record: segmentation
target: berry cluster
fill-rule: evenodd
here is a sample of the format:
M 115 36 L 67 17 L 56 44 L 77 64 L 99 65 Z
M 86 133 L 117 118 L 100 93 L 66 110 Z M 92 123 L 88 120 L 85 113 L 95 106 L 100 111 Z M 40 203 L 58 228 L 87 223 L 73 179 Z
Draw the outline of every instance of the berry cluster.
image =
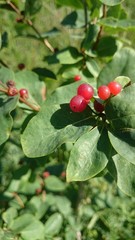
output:
M 92 86 L 86 83 L 84 83 L 80 85 L 77 90 L 77 95 L 72 98 L 70 102 L 70 107 L 73 112 L 81 112 L 85 110 L 87 106 L 87 105 L 92 98 L 93 98 L 94 94 L 94 90 Z
M 10 80 L 6 83 L 7 87 L 7 95 L 10 96 L 14 96 L 18 94 L 19 92 L 20 97 L 24 99 L 27 99 L 28 97 L 28 90 L 23 88 L 18 91 L 18 90 L 15 85 L 15 82 L 11 80 Z
M 73 112 L 81 112 L 85 110 L 88 104 L 93 97 L 94 101 L 94 109 L 98 112 L 100 113 L 104 111 L 104 103 L 103 101 L 108 99 L 109 98 L 114 95 L 114 96 L 121 92 L 122 88 L 121 84 L 117 83 L 119 82 L 112 81 L 107 85 L 103 85 L 98 88 L 98 94 L 99 100 L 94 99 L 94 90 L 92 86 L 86 83 L 81 84 L 78 88 L 77 91 L 77 95 L 73 97 L 70 101 L 70 107 Z

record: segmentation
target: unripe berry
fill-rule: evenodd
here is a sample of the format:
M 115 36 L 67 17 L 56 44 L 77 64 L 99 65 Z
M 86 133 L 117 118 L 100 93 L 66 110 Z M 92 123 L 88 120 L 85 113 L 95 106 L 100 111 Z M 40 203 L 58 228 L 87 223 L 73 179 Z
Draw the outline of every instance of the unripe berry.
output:
M 9 87 L 7 92 L 8 96 L 14 96 L 18 94 L 18 90 L 14 87 Z
M 22 99 L 27 99 L 28 97 L 28 90 L 26 89 L 20 89 L 19 91 L 20 97 L 24 98 Z
M 81 80 L 81 76 L 79 75 L 75 75 L 74 77 L 74 81 L 77 81 Z
M 94 94 L 94 90 L 92 86 L 86 83 L 84 83 L 80 85 L 77 90 L 77 94 L 82 96 L 86 99 L 85 100 L 89 101 L 93 96 Z
M 116 95 L 121 92 L 122 87 L 120 83 L 113 81 L 109 83 L 108 86 L 110 90 L 111 94 Z
M 109 98 L 111 93 L 109 87 L 105 85 L 103 85 L 99 87 L 98 90 L 98 95 L 100 99 L 105 100 Z
M 98 112 L 102 113 L 104 110 L 104 105 L 99 102 L 96 100 L 94 102 L 94 109 Z
M 85 110 L 87 106 L 87 104 L 84 98 L 85 97 L 83 97 L 79 95 L 75 96 L 70 100 L 70 107 L 73 112 L 81 112 Z

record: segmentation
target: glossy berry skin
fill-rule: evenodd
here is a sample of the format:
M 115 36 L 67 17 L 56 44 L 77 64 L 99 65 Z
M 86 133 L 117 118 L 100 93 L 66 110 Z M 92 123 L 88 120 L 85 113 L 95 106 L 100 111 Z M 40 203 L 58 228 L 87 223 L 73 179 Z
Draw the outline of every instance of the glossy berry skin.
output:
M 26 89 L 20 89 L 19 91 L 20 97 L 22 97 L 24 99 L 28 98 L 28 90 Z
M 7 92 L 8 96 L 14 96 L 18 94 L 18 90 L 14 87 L 9 87 Z
M 110 90 L 111 94 L 116 95 L 120 93 L 122 89 L 121 83 L 120 85 L 118 82 L 113 81 L 109 83 L 108 86 Z
M 74 77 L 74 81 L 77 81 L 81 80 L 81 76 L 79 75 L 75 75 Z
M 77 94 L 83 96 L 84 97 L 86 101 L 88 101 L 92 98 L 94 94 L 94 90 L 92 86 L 86 83 L 84 83 L 80 85 L 77 90 Z
M 83 97 L 79 95 L 75 96 L 70 100 L 70 107 L 73 112 L 81 112 L 85 110 L 87 106 L 87 104 L 84 98 L 85 97 Z
M 100 99 L 105 100 L 109 98 L 111 94 L 109 87 L 105 85 L 103 85 L 99 87 L 98 90 L 98 95 Z
M 97 112 L 102 113 L 104 110 L 104 105 L 99 102 L 96 100 L 94 102 L 94 108 Z

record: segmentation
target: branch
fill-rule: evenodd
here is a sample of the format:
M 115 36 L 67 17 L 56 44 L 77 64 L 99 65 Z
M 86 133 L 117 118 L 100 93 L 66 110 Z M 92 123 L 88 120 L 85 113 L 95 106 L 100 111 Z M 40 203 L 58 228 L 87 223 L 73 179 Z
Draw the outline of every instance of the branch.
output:
M 87 4 L 86 0 L 82 0 L 83 2 L 84 7 L 84 11 L 85 23 L 85 32 L 87 32 L 88 19 L 87 10 Z
M 20 10 L 9 0 L 6 0 L 7 4 L 9 4 L 12 9 L 18 14 L 22 21 L 23 22 L 28 24 L 36 33 L 45 46 L 52 52 L 54 53 L 54 49 L 47 39 L 43 39 L 40 33 L 34 25 L 32 21 L 29 19 L 25 19 L 23 15 L 22 15 Z

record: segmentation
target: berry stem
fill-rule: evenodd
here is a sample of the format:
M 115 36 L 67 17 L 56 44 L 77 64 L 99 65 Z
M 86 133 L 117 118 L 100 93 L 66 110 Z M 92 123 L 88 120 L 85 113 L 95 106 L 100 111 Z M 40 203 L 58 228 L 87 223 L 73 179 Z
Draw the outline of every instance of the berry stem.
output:
M 19 97 L 19 100 L 28 106 L 35 111 L 39 112 L 40 108 L 40 106 L 38 105 L 33 105 L 28 101 L 25 99 L 21 97 Z

